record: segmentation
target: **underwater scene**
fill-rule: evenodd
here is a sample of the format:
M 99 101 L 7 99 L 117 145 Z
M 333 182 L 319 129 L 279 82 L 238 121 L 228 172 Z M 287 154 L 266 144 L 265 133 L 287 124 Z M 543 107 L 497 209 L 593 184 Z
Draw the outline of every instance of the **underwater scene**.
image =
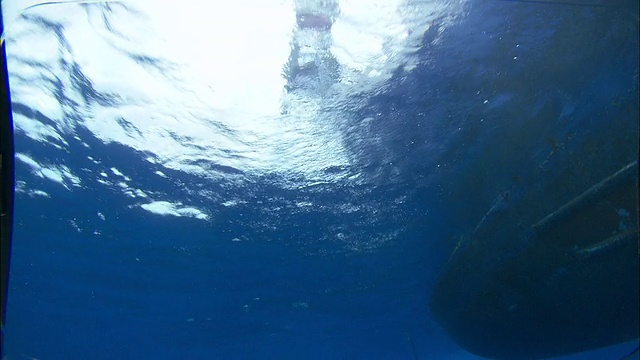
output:
M 2 359 L 638 359 L 639 309 L 638 196 L 639 0 L 315 0 L 155 1 L 150 0 L 60 1 L 2 1 L 3 35 L 11 99 L 15 168 L 13 230 Z

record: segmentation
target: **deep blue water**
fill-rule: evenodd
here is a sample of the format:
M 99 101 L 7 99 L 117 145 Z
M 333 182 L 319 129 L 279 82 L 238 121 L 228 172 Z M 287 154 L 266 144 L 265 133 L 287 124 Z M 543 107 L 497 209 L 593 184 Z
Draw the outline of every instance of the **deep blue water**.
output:
M 222 141 L 198 148 L 201 153 L 174 167 L 173 159 L 123 140 L 108 140 L 89 123 L 100 108 L 125 108 L 127 102 L 112 92 L 100 92 L 80 59 L 59 56 L 66 74 L 8 49 L 16 118 L 17 188 L 6 338 L 6 359 L 166 359 L 472 359 L 479 358 L 459 348 L 431 318 L 427 300 L 443 264 L 461 234 L 469 233 L 498 208 L 509 210 L 501 201 L 506 191 L 514 201 L 531 202 L 532 211 L 560 204 L 637 157 L 638 86 L 638 34 L 637 3 L 614 0 L 604 7 L 556 5 L 500 1 L 470 1 L 454 23 L 425 33 L 412 55 L 418 59 L 414 68 L 398 68 L 382 83 L 344 98 L 323 87 L 318 79 L 334 70 L 319 66 L 315 73 L 288 74 L 289 93 L 301 98 L 336 97 L 319 106 L 320 137 L 340 142 L 347 161 L 336 165 L 324 152 L 306 159 L 324 164 L 312 176 L 303 165 L 288 171 L 257 171 Z M 25 66 L 51 77 L 49 98 L 62 105 L 63 113 L 58 119 L 24 89 L 30 78 Z M 69 34 L 43 13 L 21 19 L 34 28 L 55 33 L 61 52 L 82 53 L 65 42 Z M 565 358 L 570 359 L 617 359 L 632 350 L 638 341 Z M 223 124 L 210 127 L 234 144 L 244 144 L 243 134 L 225 127 L 238 113 L 219 120 L 213 110 L 210 118 Z M 140 124 L 124 115 L 111 123 L 134 139 Z M 102 9 L 106 19 L 119 12 L 93 4 L 78 6 L 80 13 Z M 34 136 L 32 121 L 49 127 L 57 135 Z M 282 146 L 299 149 L 285 154 L 304 157 L 305 139 Z M 185 144 L 193 140 L 177 127 L 166 131 Z M 164 214 L 142 206 L 155 202 L 172 203 Z

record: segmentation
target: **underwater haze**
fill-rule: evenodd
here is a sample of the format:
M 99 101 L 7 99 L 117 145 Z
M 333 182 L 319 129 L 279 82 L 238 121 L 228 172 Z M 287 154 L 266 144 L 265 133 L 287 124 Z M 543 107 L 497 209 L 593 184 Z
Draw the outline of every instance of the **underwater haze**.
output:
M 465 237 L 519 200 L 532 210 L 556 207 L 636 159 L 638 144 L 638 2 L 625 0 L 596 1 L 406 0 L 300 0 L 178 1 L 124 0 L 59 2 L 38 5 L 33 1 L 3 2 L 7 56 L 15 131 L 16 185 L 13 245 L 4 348 L 8 359 L 482 359 L 460 347 L 433 317 L 428 300 L 443 268 Z M 637 339 L 610 347 L 566 356 L 561 359 L 619 359 L 637 347 Z

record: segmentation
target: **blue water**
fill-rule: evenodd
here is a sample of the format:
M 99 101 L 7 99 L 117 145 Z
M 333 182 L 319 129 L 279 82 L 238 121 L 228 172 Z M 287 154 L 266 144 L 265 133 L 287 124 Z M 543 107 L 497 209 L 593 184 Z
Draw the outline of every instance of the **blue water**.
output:
M 224 10 L 184 6 L 167 16 L 176 20 L 154 34 L 144 24 L 159 13 L 154 5 L 46 5 L 28 10 L 6 34 L 12 91 L 17 159 L 15 221 L 5 345 L 7 359 L 478 359 L 456 345 L 430 316 L 427 297 L 459 235 L 470 232 L 496 211 L 508 210 L 501 200 L 507 191 L 513 199 L 527 201 L 536 193 L 539 204 L 560 204 L 570 199 L 566 189 L 583 189 L 634 159 L 637 153 L 638 86 L 638 35 L 637 4 L 617 0 L 605 8 L 498 1 L 401 2 L 408 42 L 396 44 L 391 25 L 370 26 L 344 3 L 332 30 L 284 31 L 284 42 L 261 49 L 259 37 L 269 17 L 249 11 L 247 23 L 234 23 L 236 34 L 250 28 L 236 52 L 232 34 L 181 33 L 181 43 L 146 44 L 181 30 L 180 16 L 198 14 L 224 23 Z M 382 33 L 385 61 L 340 37 L 342 33 Z M 563 359 L 617 359 L 634 349 L 636 341 Z M 274 2 L 290 15 L 306 5 L 318 13 L 336 11 L 331 5 Z M 214 52 L 203 65 L 181 53 L 203 46 Z M 271 78 L 264 75 L 278 45 L 283 51 Z M 203 69 L 221 67 L 199 84 Z M 291 48 L 297 46 L 312 53 L 308 61 Z M 191 75 L 181 72 L 185 62 L 200 72 Z M 247 59 L 244 47 L 259 48 Z M 280 79 L 281 85 L 269 86 L 268 79 Z

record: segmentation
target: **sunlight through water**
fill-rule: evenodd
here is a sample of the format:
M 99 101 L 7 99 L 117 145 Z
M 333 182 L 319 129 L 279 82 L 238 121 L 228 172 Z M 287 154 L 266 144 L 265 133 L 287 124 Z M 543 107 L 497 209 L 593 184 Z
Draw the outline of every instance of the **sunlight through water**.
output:
M 325 181 L 332 182 L 347 178 L 367 182 L 358 176 L 358 154 L 346 149 L 344 130 L 354 122 L 352 113 L 360 104 L 349 100 L 353 94 L 378 92 L 397 68 L 412 69 L 416 60 L 411 55 L 421 40 L 421 34 L 434 25 L 441 31 L 462 12 L 462 3 L 427 2 L 349 1 L 329 6 L 325 3 L 277 1 L 268 2 L 245 0 L 226 3 L 222 12 L 215 4 L 198 2 L 160 3 L 153 1 L 126 1 L 101 4 L 60 4 L 30 7 L 9 23 L 7 37 L 9 56 L 14 101 L 35 105 L 50 122 L 44 125 L 22 116 L 16 116 L 17 130 L 36 140 L 65 149 L 65 138 L 83 126 L 104 142 L 117 142 L 148 155 L 148 161 L 209 179 L 244 181 L 264 175 L 277 175 L 293 186 Z M 328 27 L 296 26 L 296 19 L 311 14 L 324 19 Z M 342 172 L 326 174 L 326 168 L 350 169 Z M 323 68 L 322 64 L 335 62 L 335 68 Z

